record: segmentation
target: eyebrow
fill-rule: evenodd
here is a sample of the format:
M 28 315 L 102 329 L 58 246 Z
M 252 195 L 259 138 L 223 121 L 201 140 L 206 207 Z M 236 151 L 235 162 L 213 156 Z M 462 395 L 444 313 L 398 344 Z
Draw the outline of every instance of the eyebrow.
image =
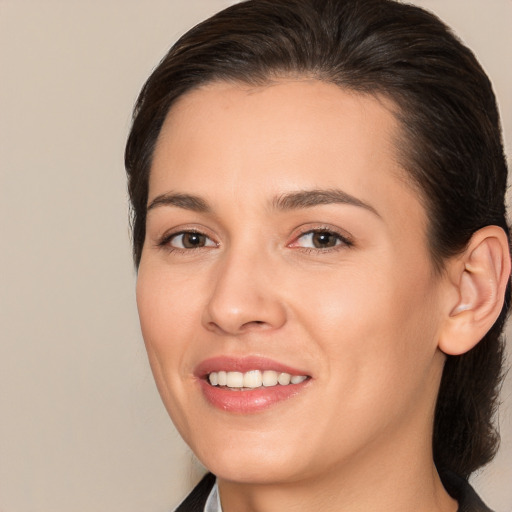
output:
M 200 197 L 188 194 L 174 193 L 166 193 L 158 196 L 151 201 L 146 210 L 148 212 L 153 209 L 162 206 L 173 206 L 192 211 L 203 213 L 207 213 L 212 210 L 206 201 Z
M 363 208 L 380 217 L 380 215 L 375 208 L 359 199 L 339 189 L 314 189 L 300 191 L 284 194 L 274 199 L 272 205 L 275 209 L 284 211 L 289 210 L 314 207 L 319 205 L 338 204 L 345 204 Z
M 337 204 L 345 204 L 363 208 L 380 217 L 380 215 L 375 208 L 359 199 L 339 189 L 315 189 L 311 190 L 304 190 L 283 194 L 275 198 L 271 201 L 271 205 L 274 209 L 282 211 L 310 208 L 320 205 Z M 177 193 L 166 193 L 158 196 L 151 201 L 147 208 L 147 211 L 163 206 L 172 206 L 201 213 L 211 213 L 212 209 L 208 203 L 201 197 L 189 194 Z

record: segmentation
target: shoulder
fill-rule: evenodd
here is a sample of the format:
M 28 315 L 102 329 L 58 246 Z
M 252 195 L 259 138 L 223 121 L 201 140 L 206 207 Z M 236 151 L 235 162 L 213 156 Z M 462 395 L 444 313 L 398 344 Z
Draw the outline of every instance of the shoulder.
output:
M 471 486 L 468 481 L 448 471 L 440 472 L 440 474 L 443 484 L 450 496 L 458 501 L 459 505 L 458 512 L 492 512 L 492 510 L 487 507 Z
M 174 512 L 203 512 L 207 499 L 215 483 L 216 478 L 212 473 L 208 473 L 203 478 L 196 486 L 180 505 L 176 508 Z

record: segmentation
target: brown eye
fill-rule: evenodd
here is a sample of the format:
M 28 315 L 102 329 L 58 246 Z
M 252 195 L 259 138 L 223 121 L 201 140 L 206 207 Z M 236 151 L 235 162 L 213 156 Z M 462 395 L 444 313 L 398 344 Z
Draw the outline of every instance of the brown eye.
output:
M 299 237 L 294 245 L 298 247 L 313 249 L 328 249 L 342 244 L 349 245 L 347 240 L 346 240 L 340 235 L 334 232 L 325 230 L 313 230 L 303 234 Z
M 316 250 L 321 251 L 327 249 L 331 249 L 334 247 L 352 247 L 352 242 L 339 233 L 326 229 L 322 229 L 313 229 L 299 236 L 291 245 L 291 247 L 302 247 L 305 249 Z
M 175 235 L 170 239 L 169 244 L 171 247 L 181 249 L 193 249 L 205 247 L 213 247 L 217 245 L 209 238 L 205 235 L 200 233 L 191 231 L 192 232 L 185 232 L 179 233 Z
M 336 246 L 339 242 L 339 236 L 333 233 L 324 231 L 326 232 L 316 232 L 312 233 L 312 243 L 314 247 L 319 249 L 332 247 Z
M 186 233 L 182 235 L 182 243 L 185 248 L 191 248 L 204 247 L 206 240 L 206 236 L 196 233 Z

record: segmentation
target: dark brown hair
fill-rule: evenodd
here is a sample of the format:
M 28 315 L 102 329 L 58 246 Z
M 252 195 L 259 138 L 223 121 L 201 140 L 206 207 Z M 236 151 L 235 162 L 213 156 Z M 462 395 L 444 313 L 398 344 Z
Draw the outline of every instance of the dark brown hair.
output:
M 136 103 L 132 129 L 127 143 L 125 159 L 132 210 L 134 263 L 139 264 L 145 237 L 145 224 L 149 176 L 155 143 L 169 109 L 181 95 L 208 82 L 223 80 L 258 85 L 288 75 L 313 77 L 359 93 L 384 95 L 393 101 L 402 130 L 402 138 L 397 143 L 403 166 L 424 202 L 429 219 L 428 236 L 434 269 L 442 271 L 445 259 L 462 251 L 475 231 L 486 225 L 498 225 L 508 234 L 504 202 L 507 174 L 496 102 L 489 80 L 473 55 L 438 18 L 422 9 L 390 0 L 251 0 L 234 5 L 193 28 L 174 45 L 146 82 Z M 493 425 L 502 373 L 503 343 L 501 336 L 510 300 L 509 285 L 501 315 L 489 332 L 475 348 L 463 356 L 447 356 L 436 408 L 433 444 L 435 463 L 439 469 L 449 469 L 466 478 L 474 471 L 491 460 L 497 449 L 499 437 Z

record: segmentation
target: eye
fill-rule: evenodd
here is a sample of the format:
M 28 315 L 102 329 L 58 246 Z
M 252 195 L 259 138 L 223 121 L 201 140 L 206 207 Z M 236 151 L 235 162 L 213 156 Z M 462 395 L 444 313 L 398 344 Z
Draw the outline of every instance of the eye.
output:
M 201 233 L 192 231 L 187 231 L 174 234 L 167 239 L 166 244 L 173 248 L 180 249 L 194 249 L 206 247 L 216 247 L 217 244 L 207 236 Z
M 305 233 L 298 237 L 292 246 L 313 249 L 328 249 L 342 245 L 351 245 L 350 241 L 341 235 L 335 232 L 323 229 L 321 230 L 312 230 Z

